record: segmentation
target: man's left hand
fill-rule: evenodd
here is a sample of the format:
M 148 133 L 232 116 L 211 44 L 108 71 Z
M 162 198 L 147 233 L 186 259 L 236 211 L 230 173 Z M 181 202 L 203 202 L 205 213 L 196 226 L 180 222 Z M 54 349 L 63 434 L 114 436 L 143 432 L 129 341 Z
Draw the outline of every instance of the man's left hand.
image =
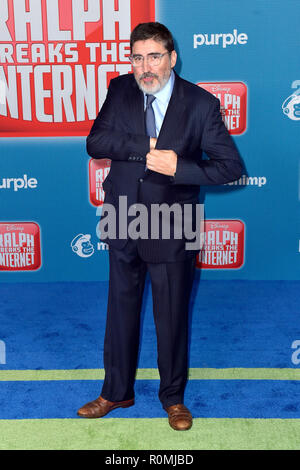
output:
M 170 176 L 174 176 L 176 172 L 177 164 L 177 154 L 172 150 L 162 150 L 152 149 L 146 156 L 146 163 L 148 169 L 162 174 Z

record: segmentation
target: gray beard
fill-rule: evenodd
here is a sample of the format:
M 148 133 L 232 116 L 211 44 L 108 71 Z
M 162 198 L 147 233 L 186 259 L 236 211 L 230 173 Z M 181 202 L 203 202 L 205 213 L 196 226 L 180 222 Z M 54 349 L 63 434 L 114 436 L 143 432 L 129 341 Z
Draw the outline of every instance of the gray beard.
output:
M 150 94 L 154 94 L 162 90 L 165 86 L 170 78 L 171 72 L 170 73 L 168 77 L 166 77 L 164 76 L 161 81 L 162 82 L 157 81 L 157 84 L 151 87 L 147 87 L 143 85 L 140 79 L 135 76 L 136 81 L 138 86 L 142 92 Z M 147 75 L 148 74 L 143 74 L 142 77 L 145 75 L 146 77 Z M 156 75 L 156 79 L 158 80 L 157 77 Z

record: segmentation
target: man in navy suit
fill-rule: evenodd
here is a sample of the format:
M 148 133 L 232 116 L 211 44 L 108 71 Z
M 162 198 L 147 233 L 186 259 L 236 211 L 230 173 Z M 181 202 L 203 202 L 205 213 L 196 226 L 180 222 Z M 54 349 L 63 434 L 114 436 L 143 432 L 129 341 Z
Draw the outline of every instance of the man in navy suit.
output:
M 97 399 L 83 406 L 78 412 L 79 416 L 90 418 L 102 417 L 117 407 L 128 407 L 134 405 L 134 385 L 139 344 L 140 315 L 146 272 L 150 275 L 153 300 L 153 309 L 157 338 L 158 366 L 160 377 L 159 398 L 168 415 L 170 426 L 176 430 L 186 430 L 192 426 L 192 415 L 183 403 L 184 391 L 187 379 L 188 321 L 189 300 L 194 276 L 196 256 L 200 249 L 199 244 L 187 245 L 189 237 L 185 233 L 179 238 L 174 235 L 175 228 L 179 226 L 175 216 L 169 218 L 170 237 L 164 237 L 160 230 L 156 237 L 149 235 L 138 238 L 130 236 L 129 224 L 132 218 L 124 219 L 122 209 L 119 204 L 121 195 L 126 197 L 128 207 L 139 209 L 141 203 L 150 213 L 154 205 L 164 205 L 168 207 L 191 208 L 190 217 L 196 240 L 199 231 L 197 213 L 200 186 L 222 184 L 238 179 L 241 175 L 242 167 L 239 155 L 221 118 L 219 101 L 211 94 L 197 86 L 180 78 L 173 70 L 177 57 L 171 32 L 161 23 L 142 23 L 132 31 L 130 43 L 133 74 L 124 75 L 111 80 L 106 100 L 97 116 L 87 140 L 87 151 L 92 158 L 111 158 L 111 170 L 103 185 L 105 192 L 104 208 L 109 205 L 116 210 L 118 223 L 116 235 L 104 239 L 109 245 L 110 273 L 104 355 L 105 378 L 101 394 Z M 202 159 L 203 150 L 209 158 Z

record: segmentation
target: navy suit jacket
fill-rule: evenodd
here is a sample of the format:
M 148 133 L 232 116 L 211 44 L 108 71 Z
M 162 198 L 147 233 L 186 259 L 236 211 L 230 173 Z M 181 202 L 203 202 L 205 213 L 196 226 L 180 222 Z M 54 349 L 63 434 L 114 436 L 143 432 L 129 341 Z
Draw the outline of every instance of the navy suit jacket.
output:
M 230 182 L 241 177 L 242 166 L 239 154 L 222 120 L 219 100 L 205 90 L 181 78 L 176 73 L 173 91 L 156 145 L 156 149 L 173 150 L 178 156 L 176 174 L 174 178 L 149 170 L 145 171 L 146 155 L 149 151 L 149 138 L 145 133 L 144 110 L 144 97 L 138 86 L 132 73 L 111 80 L 106 99 L 93 125 L 87 140 L 87 153 L 94 158 L 108 158 L 112 159 L 110 172 L 102 185 L 106 195 L 104 203 L 113 204 L 116 209 L 118 221 L 119 203 L 119 196 L 127 196 L 128 207 L 140 202 L 150 209 L 151 204 L 192 204 L 193 212 L 193 226 L 195 230 L 195 211 L 201 185 L 216 185 Z M 167 262 L 183 260 L 194 255 L 198 250 L 185 250 L 186 239 L 163 239 L 160 233 L 159 239 L 138 239 L 138 250 L 141 258 L 148 262 Z M 116 239 L 102 239 L 111 246 L 122 250 L 128 239 L 120 239 L 118 235 Z M 203 150 L 209 158 L 202 159 Z M 134 218 L 128 216 L 128 223 Z M 117 224 L 117 235 L 120 231 Z

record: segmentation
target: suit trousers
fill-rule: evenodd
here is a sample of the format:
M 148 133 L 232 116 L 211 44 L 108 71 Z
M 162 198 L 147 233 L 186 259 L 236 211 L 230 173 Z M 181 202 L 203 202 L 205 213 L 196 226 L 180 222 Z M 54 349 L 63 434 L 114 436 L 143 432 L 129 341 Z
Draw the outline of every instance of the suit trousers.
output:
M 149 272 L 151 282 L 153 303 L 153 312 L 157 338 L 157 359 L 160 378 L 159 398 L 164 408 L 183 402 L 184 391 L 187 379 L 188 363 L 188 340 L 189 306 L 190 295 L 194 277 L 196 256 L 183 261 L 164 263 L 151 263 L 143 261 L 138 254 L 137 241 L 130 239 L 121 251 L 110 247 L 109 253 L 110 269 L 106 327 L 104 345 L 104 358 L 105 378 L 101 394 L 102 397 L 110 401 L 122 401 L 132 399 L 134 395 L 134 384 L 138 358 L 140 331 L 140 315 L 142 304 L 146 273 Z

